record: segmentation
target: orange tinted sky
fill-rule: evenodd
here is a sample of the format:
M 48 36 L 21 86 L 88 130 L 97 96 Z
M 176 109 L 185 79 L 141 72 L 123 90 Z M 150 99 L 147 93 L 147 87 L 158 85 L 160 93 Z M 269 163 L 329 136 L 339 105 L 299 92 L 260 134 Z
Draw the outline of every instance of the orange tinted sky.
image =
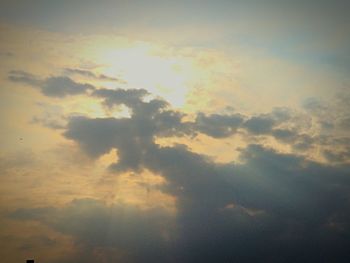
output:
M 290 262 L 290 254 L 297 255 L 297 262 L 347 261 L 346 247 L 349 239 L 350 169 L 349 52 L 348 4 L 344 1 L 295 1 L 291 3 L 276 1 L 192 1 L 188 2 L 152 1 L 61 1 L 57 3 L 45 1 L 3 1 L 0 5 L 0 87 L 1 111 L 0 190 L 1 256 L 5 262 L 23 262 L 30 257 L 42 262 L 225 262 L 235 259 L 241 262 Z M 315 251 L 327 251 L 321 256 Z

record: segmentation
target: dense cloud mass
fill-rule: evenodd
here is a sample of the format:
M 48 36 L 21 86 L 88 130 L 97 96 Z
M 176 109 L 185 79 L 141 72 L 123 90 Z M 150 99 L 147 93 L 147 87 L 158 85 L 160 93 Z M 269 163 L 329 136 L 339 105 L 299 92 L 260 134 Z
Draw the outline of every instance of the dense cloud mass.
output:
M 348 138 L 344 136 L 345 141 L 339 142 L 339 137 L 326 136 L 322 134 L 338 131 L 347 133 L 349 129 L 348 104 L 350 97 L 346 92 L 336 99 L 337 105 L 335 109 L 313 98 L 306 99 L 302 105 L 308 114 L 303 117 L 287 108 L 275 108 L 270 112 L 257 115 L 248 116 L 238 113 L 205 115 L 207 114 L 198 111 L 194 122 L 183 122 L 182 118 L 186 115 L 180 112 L 169 109 L 169 103 L 159 97 L 144 101 L 152 96 L 146 89 L 113 89 L 97 88 L 91 84 L 77 82 L 64 75 L 54 76 L 42 79 L 30 73 L 17 70 L 13 70 L 9 72 L 8 78 L 13 82 L 26 84 L 40 89 L 43 94 L 50 97 L 62 98 L 68 95 L 79 95 L 83 94 L 102 99 L 103 104 L 109 108 L 120 105 L 128 107 L 133 113 L 133 120 L 135 125 L 142 130 L 149 128 L 150 136 L 164 136 L 195 135 L 201 133 L 217 139 L 226 138 L 237 133 L 244 133 L 252 138 L 271 137 L 284 144 L 290 145 L 296 151 L 303 151 L 311 149 L 314 145 L 333 146 L 338 145 L 342 147 L 338 152 L 333 149 L 323 149 L 324 157 L 331 161 L 348 162 L 350 148 L 346 142 Z M 322 132 L 313 135 L 305 132 L 298 122 L 311 124 L 311 117 L 306 116 L 312 116 Z M 69 74 L 78 74 L 89 77 L 104 79 L 103 75 L 96 76 L 90 71 L 69 68 L 64 70 Z M 49 123 L 53 121 L 40 119 L 40 123 Z M 300 118 L 310 118 L 307 120 L 300 120 Z M 333 116 L 336 111 L 338 116 Z
M 102 100 L 107 107 L 125 104 L 131 111 L 131 118 L 107 118 L 71 117 L 64 133 L 65 137 L 74 141 L 92 158 L 98 158 L 116 148 L 119 159 L 109 168 L 117 176 L 119 172 L 148 170 L 165 178 L 167 183 L 161 186 L 162 191 L 176 198 L 177 215 L 173 216 L 161 210 L 142 211 L 125 205 L 108 205 L 95 199 L 76 199 L 62 208 L 19 209 L 9 216 L 19 220 L 37 220 L 60 232 L 74 237 L 81 246 L 82 253 L 88 255 L 92 249 L 102 248 L 107 257 L 104 262 L 113 262 L 117 259 L 123 262 L 330 262 L 348 262 L 350 255 L 348 249 L 350 237 L 350 167 L 347 163 L 323 164 L 292 154 L 280 153 L 259 144 L 251 144 L 241 150 L 239 163 L 218 164 L 206 156 L 193 152 L 184 145 L 164 146 L 156 144 L 155 139 L 159 137 L 176 136 L 196 136 L 199 132 L 215 138 L 225 138 L 239 131 L 254 136 L 269 135 L 281 141 L 296 145 L 304 143 L 309 147 L 313 142 L 312 138 L 294 128 L 280 126 L 292 119 L 291 112 L 286 109 L 277 109 L 267 114 L 249 117 L 238 114 L 223 115 L 198 113 L 194 121 L 183 121 L 184 114 L 171 109 L 167 102 L 158 98 L 144 99 L 149 93 L 145 90 L 116 90 L 98 89 L 90 95 Z M 93 262 L 93 257 L 72 260 L 76 262 Z

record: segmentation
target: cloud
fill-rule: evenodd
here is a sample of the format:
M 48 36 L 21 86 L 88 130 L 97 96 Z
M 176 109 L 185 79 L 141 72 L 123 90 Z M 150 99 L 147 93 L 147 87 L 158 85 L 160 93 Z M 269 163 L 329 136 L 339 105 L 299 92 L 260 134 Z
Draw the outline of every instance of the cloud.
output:
M 244 123 L 244 127 L 250 132 L 254 134 L 265 134 L 271 132 L 271 130 L 274 125 L 274 120 L 268 117 L 263 116 L 259 116 L 255 117 L 255 116 L 251 118 Z
M 348 146 L 347 148 L 346 146 L 344 150 L 337 151 L 325 150 L 323 153 L 326 159 L 332 162 L 342 163 L 343 162 L 348 162 L 350 158 L 350 147 Z
M 41 81 L 35 76 L 32 74 L 28 73 L 24 71 L 18 70 L 13 70 L 9 72 L 9 77 L 8 75 L 9 80 L 14 81 L 12 82 L 24 83 L 32 86 L 36 86 L 40 85 Z
M 124 127 L 125 136 L 117 135 L 130 145 L 130 156 L 123 159 L 126 165 L 120 165 L 120 169 L 129 169 L 128 166 L 137 167 L 138 160 L 141 156 L 138 144 L 145 141 L 151 142 L 155 137 L 186 136 L 194 136 L 202 134 L 218 139 L 227 138 L 237 133 L 247 135 L 245 140 L 252 140 L 262 141 L 271 136 L 281 143 L 290 145 L 294 152 L 303 152 L 311 150 L 318 146 L 322 147 L 337 146 L 336 139 L 331 136 L 322 136 L 310 133 L 313 119 L 325 131 L 329 131 L 335 127 L 346 129 L 346 115 L 331 121 L 331 116 L 327 116 L 326 120 L 322 121 L 321 117 L 332 111 L 316 99 L 309 99 L 305 101 L 304 108 L 312 112 L 314 116 L 303 115 L 287 108 L 275 108 L 267 113 L 256 115 L 245 115 L 238 113 L 208 115 L 202 112 L 198 112 L 193 121 L 183 121 L 185 114 L 179 111 L 172 110 L 168 102 L 151 94 L 146 89 L 107 89 L 103 88 L 97 89 L 90 84 L 78 83 L 64 76 L 50 77 L 42 80 L 29 73 L 18 71 L 11 71 L 9 77 L 12 81 L 25 83 L 39 88 L 44 95 L 51 97 L 64 97 L 68 95 L 83 94 L 101 99 L 103 104 L 109 108 L 122 105 L 128 107 L 132 114 L 132 119 L 96 119 L 72 118 L 67 125 L 75 130 L 65 132 L 66 137 L 77 141 L 84 149 L 88 151 L 90 156 L 97 157 L 108 152 L 117 146 L 110 147 L 110 143 L 106 145 L 97 143 L 89 148 L 89 143 L 85 143 L 77 123 L 89 126 L 94 130 L 93 126 L 98 126 L 99 124 Z M 65 129 L 68 118 L 60 116 L 35 116 L 32 121 L 53 129 Z M 331 158 L 338 154 L 334 150 L 326 149 L 324 156 L 330 161 L 342 160 L 343 163 L 348 161 L 347 155 L 342 154 L 343 158 Z M 109 132 L 97 127 L 95 132 L 103 136 Z M 129 132 L 139 138 L 135 142 L 126 135 Z M 112 134 L 104 138 L 111 140 Z M 342 98 L 341 105 L 345 104 Z M 140 140 L 141 136 L 145 140 Z M 134 132 L 142 130 L 142 132 Z
M 330 133 L 331 132 L 335 133 L 342 132 L 346 132 L 349 130 L 350 124 L 349 112 L 350 108 L 349 104 L 350 100 L 350 94 L 348 89 L 344 89 L 331 99 L 326 101 L 313 97 L 305 99 L 303 103 L 302 102 L 302 107 L 306 110 L 308 114 L 312 116 L 319 125 L 322 131 Z
M 10 154 L 6 154 L 6 156 L 4 153 L 0 155 L 0 177 L 7 177 L 19 171 L 22 171 L 27 169 L 33 166 L 34 165 L 38 164 L 39 161 L 36 154 L 31 150 L 20 149 L 22 150 L 18 151 L 17 151 Z M 22 138 L 18 138 L 19 142 Z
M 153 98 L 149 92 L 143 89 L 119 89 L 115 90 L 105 89 L 97 89 L 90 95 L 102 99 L 103 104 L 110 108 L 121 105 L 128 107 L 131 112 L 131 118 L 108 118 L 96 119 L 84 117 L 72 118 L 68 123 L 67 130 L 65 136 L 78 142 L 91 156 L 98 157 L 108 152 L 114 148 L 128 147 L 129 157 L 124 156 L 119 160 L 120 164 L 124 161 L 130 164 L 133 168 L 138 167 L 143 154 L 140 148 L 154 144 L 154 138 L 176 136 L 195 136 L 199 134 L 205 134 L 216 139 L 226 138 L 236 133 L 248 135 L 244 140 L 256 139 L 260 140 L 271 137 L 284 144 L 289 144 L 294 151 L 302 152 L 311 149 L 315 146 L 326 146 L 328 142 L 321 136 L 309 134 L 307 123 L 304 116 L 287 108 L 274 108 L 271 112 L 250 116 L 237 113 L 207 115 L 199 111 L 193 121 L 184 121 L 185 114 L 179 111 L 172 110 L 167 102 L 160 98 Z M 92 143 L 97 134 L 102 138 L 100 142 L 96 140 L 96 144 Z M 129 169 L 126 164 L 125 169 Z M 123 151 L 118 154 L 122 155 Z
M 74 95 L 85 94 L 87 91 L 96 89 L 93 85 L 85 83 L 79 83 L 67 77 L 63 76 L 55 76 L 49 77 L 45 79 L 40 79 L 32 74 L 22 71 L 10 71 L 8 79 L 14 82 L 23 83 L 35 87 L 39 88 L 41 92 L 45 95 L 49 97 L 64 97 L 70 95 Z
M 65 129 L 66 125 L 66 118 L 64 112 L 63 107 L 57 105 L 53 105 L 45 103 L 39 103 L 35 104 L 41 109 L 41 114 L 37 115 L 32 118 L 31 122 L 35 124 L 40 124 L 45 127 L 53 129 Z
M 54 211 L 54 208 L 48 207 L 41 207 L 37 208 L 30 208 L 32 209 L 21 208 L 12 213 L 11 213 L 9 217 L 13 219 L 24 220 L 40 220 L 48 214 Z
M 191 134 L 202 133 L 215 138 L 223 138 L 228 137 L 237 132 L 239 128 L 244 129 L 248 132 L 256 135 L 260 134 L 271 135 L 281 139 L 285 138 L 288 134 L 281 134 L 281 132 L 272 130 L 273 127 L 287 121 L 291 118 L 290 113 L 287 109 L 281 108 L 274 109 L 271 113 L 258 116 L 249 117 L 236 113 L 223 115 L 217 114 L 207 115 L 201 112 L 197 114 L 194 122 L 182 122 L 181 120 L 186 115 L 168 109 L 170 105 L 165 101 L 159 98 L 151 100 L 147 102 L 144 101 L 145 97 L 152 95 L 143 89 L 132 89 L 128 90 L 120 89 L 116 90 L 100 89 L 95 91 L 92 95 L 103 99 L 104 104 L 109 107 L 122 104 L 128 107 L 134 112 L 134 116 L 138 116 L 137 118 L 147 119 L 147 116 L 152 116 L 148 122 L 157 122 L 163 125 L 167 122 L 169 126 L 173 126 L 173 131 L 177 130 L 184 134 Z M 291 131 L 289 135 L 293 135 Z
M 179 146 L 158 148 L 148 151 L 142 165 L 151 171 L 161 173 L 169 183 L 161 190 L 176 196 L 178 211 L 175 218 L 168 215 L 161 210 L 143 211 L 134 207 L 118 205 L 107 205 L 103 202 L 91 199 L 82 199 L 74 200 L 62 208 L 17 210 L 11 216 L 18 219 L 35 219 L 48 225 L 57 231 L 72 236 L 86 249 L 113 247 L 122 250 L 131 262 L 151 261 L 157 259 L 166 262 L 219 262 L 234 261 L 245 262 L 273 260 L 275 262 L 318 262 L 334 260 L 338 262 L 344 262 L 348 259 L 347 248 L 349 244 L 350 228 L 349 196 L 350 183 L 348 166 L 328 166 L 308 161 L 303 158 L 290 154 L 281 154 L 258 145 L 250 145 L 241 152 L 242 163 L 221 165 L 212 162 L 201 155 L 190 152 L 187 148 Z
M 25 83 L 39 87 L 44 95 L 54 97 L 63 97 L 67 95 L 84 94 L 88 95 L 87 91 L 92 91 L 90 95 L 99 98 L 103 99 L 103 104 L 110 108 L 120 105 L 125 105 L 134 113 L 134 117 L 140 119 L 144 119 L 144 129 L 157 129 L 155 136 L 188 135 L 194 135 L 201 133 L 216 138 L 223 138 L 228 137 L 234 134 L 239 130 L 244 131 L 253 136 L 270 136 L 282 142 L 292 145 L 294 150 L 299 151 L 310 149 L 317 140 L 304 133 L 301 133 L 296 127 L 292 128 L 290 127 L 284 128 L 280 126 L 289 122 L 296 122 L 293 118 L 291 110 L 286 108 L 274 108 L 271 112 L 254 116 L 245 116 L 241 114 L 234 113 L 223 115 L 217 114 L 207 115 L 201 112 L 198 113 L 194 122 L 182 122 L 183 113 L 169 109 L 170 105 L 162 99 L 153 97 L 146 89 L 117 89 L 115 90 L 102 88 L 98 89 L 89 84 L 78 83 L 64 76 L 51 77 L 44 80 L 40 80 L 33 75 L 24 72 L 12 71 L 9 77 L 12 81 Z M 306 109 L 319 109 L 321 104 L 311 99 L 306 101 L 304 105 Z M 49 127 L 62 128 L 62 126 L 56 123 L 43 121 L 44 120 L 34 119 L 35 122 L 39 122 Z M 93 72 L 75 69 L 68 69 L 71 73 L 75 72 L 81 74 L 92 76 Z M 165 122 L 168 127 L 164 129 Z
M 102 74 L 96 74 L 91 71 L 81 69 L 71 68 L 65 68 L 64 71 L 65 73 L 70 74 L 75 74 L 83 76 L 89 78 L 97 80 L 107 81 L 111 81 L 121 83 L 125 83 L 125 81 L 121 79 L 112 77 Z
M 78 83 L 67 77 L 61 76 L 57 76 L 59 77 L 52 77 L 48 78 L 44 81 L 40 87 L 42 93 L 47 96 L 52 97 L 64 97 L 68 95 L 74 95 L 83 94 L 87 92 L 89 90 L 94 90 L 94 87 L 92 85 L 84 83 Z
M 116 90 L 104 89 L 99 89 L 94 92 L 93 95 L 97 97 L 103 98 L 106 105 L 110 107 L 117 105 L 123 104 L 131 108 L 132 108 L 137 105 L 135 104 L 141 103 L 142 105 L 142 100 L 145 96 L 150 95 L 148 91 L 144 89 L 133 89 L 129 90 L 121 89 Z
M 155 146 L 153 142 L 155 136 L 169 136 L 179 134 L 184 129 L 176 116 L 171 112 L 166 112 L 159 113 L 154 116 L 150 115 L 146 114 L 143 116 L 134 115 L 130 118 L 117 119 L 115 118 L 100 118 L 74 117 L 70 119 L 64 136 L 75 141 L 91 156 L 96 158 L 111 151 L 114 148 L 118 149 L 118 164 L 113 166 L 116 169 L 124 170 L 140 168 L 143 162 L 145 156 L 149 150 L 153 150 Z M 177 124 L 180 128 L 180 131 L 176 129 Z M 172 119 L 178 120 L 172 123 Z
M 224 115 L 214 114 L 207 116 L 203 113 L 199 113 L 196 118 L 195 123 L 196 121 L 196 127 L 197 131 L 201 132 L 215 138 L 220 138 L 227 137 L 231 135 L 236 132 L 237 128 L 240 126 L 243 121 L 243 117 L 239 114 L 229 115 Z
M 315 98 L 311 97 L 313 98 L 308 98 L 303 101 L 301 106 L 307 110 L 312 111 L 323 111 L 327 110 L 326 104 L 325 106 L 319 99 Z
M 116 148 L 118 154 L 118 161 L 110 167 L 115 171 L 128 170 L 138 171 L 144 169 L 163 176 L 167 182 L 160 190 L 176 197 L 178 213 L 176 220 L 177 227 L 176 240 L 171 249 L 181 262 L 220 262 L 227 261 L 251 262 L 259 259 L 290 262 L 317 261 L 345 258 L 346 253 L 344 249 L 349 243 L 343 238 L 350 235 L 350 227 L 348 223 L 350 216 L 350 180 L 348 176 L 350 169 L 348 165 L 327 165 L 314 162 L 293 154 L 283 154 L 259 145 L 250 145 L 241 150 L 241 163 L 216 164 L 204 155 L 195 153 L 183 145 L 175 145 L 171 147 L 161 147 L 155 143 L 155 137 L 165 135 L 192 135 L 199 132 L 215 137 L 226 137 L 233 133 L 238 127 L 242 127 L 252 134 L 272 135 L 281 140 L 293 143 L 301 143 L 303 136 L 296 131 L 277 127 L 291 119 L 287 111 L 276 110 L 271 113 L 248 118 L 240 115 L 205 115 L 200 112 L 194 122 L 183 122 L 180 113 L 170 110 L 165 102 L 159 99 L 144 101 L 147 92 L 143 90 L 102 90 L 94 92 L 94 96 L 100 96 L 108 106 L 123 104 L 133 109 L 131 117 L 123 119 L 75 117 L 70 120 L 65 136 L 75 141 L 90 155 L 98 157 Z M 309 137 L 305 137 L 303 142 L 307 143 Z M 325 251 L 321 256 L 317 251 Z
M 167 262 L 167 258 L 170 256 L 168 246 L 173 242 L 170 238 L 171 232 L 175 230 L 171 226 L 174 224 L 172 216 L 161 210 L 154 209 L 146 211 L 142 211 L 136 207 L 115 204 L 110 206 L 101 201 L 93 199 L 75 199 L 62 208 L 57 208 L 53 207 L 47 208 L 21 209 L 14 212 L 9 217 L 21 220 L 31 220 L 35 219 L 61 233 L 75 237 L 77 248 L 87 254 L 91 254 L 91 258 L 87 262 L 96 262 L 96 255 L 90 252 L 91 248 L 117 248 L 121 253 L 120 257 L 125 257 L 122 262 L 144 262 L 145 259 L 148 260 Z M 77 258 L 75 262 L 86 262 L 84 258 Z M 114 262 L 112 259 L 108 262 Z
M 277 139 L 288 142 L 290 141 L 294 141 L 294 140 L 297 135 L 297 133 L 295 131 L 287 129 L 274 129 L 272 132 L 273 136 Z
M 161 146 L 156 143 L 156 137 L 177 136 L 194 136 L 200 132 L 218 139 L 228 137 L 238 130 L 242 130 L 253 136 L 272 136 L 291 145 L 300 143 L 313 144 L 312 138 L 300 132 L 297 128 L 289 127 L 293 116 L 288 109 L 276 109 L 269 113 L 253 116 L 234 114 L 223 115 L 198 113 L 194 121 L 184 121 L 184 114 L 171 109 L 167 102 L 159 98 L 154 98 L 145 90 L 112 90 L 102 89 L 93 91 L 90 95 L 99 98 L 108 108 L 123 104 L 132 111 L 129 118 L 91 118 L 84 116 L 70 117 L 63 136 L 74 141 L 91 157 L 97 158 L 115 149 L 118 157 L 110 167 L 115 176 L 124 171 L 138 172 L 144 170 L 161 175 L 166 182 L 158 188 L 163 192 L 175 198 L 177 211 L 175 216 L 161 209 L 145 210 L 125 204 L 109 204 L 93 199 L 76 199 L 62 207 L 41 207 L 17 209 L 10 214 L 10 218 L 18 220 L 33 220 L 38 221 L 61 233 L 75 238 L 77 248 L 84 256 L 77 260 L 69 259 L 65 262 L 81 262 L 89 255 L 96 261 L 96 250 L 103 254 L 106 262 L 113 262 L 114 257 L 121 257 L 121 261 L 144 262 L 160 261 L 165 262 L 225 262 L 229 261 L 246 262 L 268 261 L 279 262 L 346 262 L 349 257 L 347 250 L 350 234 L 350 167 L 347 163 L 322 164 L 298 155 L 282 153 L 258 144 L 249 144 L 240 151 L 240 162 L 222 164 L 216 163 L 204 154 L 195 153 L 185 145 Z

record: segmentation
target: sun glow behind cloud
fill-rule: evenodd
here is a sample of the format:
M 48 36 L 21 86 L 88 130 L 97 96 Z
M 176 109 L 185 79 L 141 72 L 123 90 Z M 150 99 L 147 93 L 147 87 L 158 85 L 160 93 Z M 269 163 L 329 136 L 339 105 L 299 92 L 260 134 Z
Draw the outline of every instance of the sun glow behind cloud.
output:
M 129 46 L 112 49 L 100 48 L 103 50 L 97 55 L 97 59 L 103 66 L 103 72 L 108 75 L 119 75 L 125 82 L 125 84 L 120 84 L 129 88 L 142 88 L 146 89 L 151 93 L 156 94 L 167 99 L 174 107 L 182 107 L 186 101 L 186 96 L 189 92 L 189 82 L 193 75 L 195 70 L 191 65 L 191 59 L 172 56 L 163 56 L 159 54 L 162 50 L 162 47 L 149 43 L 136 43 Z
M 2 258 L 7 262 L 19 262 L 30 253 L 42 262 L 145 262 L 207 262 L 226 262 L 229 257 L 244 262 L 264 260 L 288 261 L 290 254 L 311 256 L 310 262 L 330 261 L 338 255 L 343 259 L 346 252 L 337 250 L 336 246 L 347 247 L 343 237 L 349 236 L 349 129 L 349 91 L 339 89 L 349 78 L 325 63 L 307 61 L 311 58 L 323 59 L 326 49 L 306 50 L 298 54 L 300 47 L 332 42 L 332 33 L 312 41 L 303 38 L 307 30 L 293 31 L 296 25 L 307 24 L 308 19 L 299 19 L 300 12 L 290 12 L 291 8 L 275 9 L 265 1 L 262 9 L 254 5 L 243 7 L 233 1 L 212 2 L 206 12 L 202 12 L 208 2 L 176 4 L 172 7 L 136 3 L 137 11 L 123 8 L 130 2 L 120 5 L 120 1 L 99 2 L 83 1 L 65 12 L 71 1 L 47 2 L 33 4 L 34 8 L 48 15 L 42 18 L 51 30 L 44 30 L 45 26 L 30 28 L 23 25 L 0 25 L 0 57 L 2 137 L 0 156 L 0 222 L 6 230 L 0 234 L 0 246 L 4 247 Z M 27 15 L 33 5 L 10 0 L 12 10 L 0 9 L 17 13 L 20 6 Z M 111 10 L 113 26 L 104 25 L 107 10 Z M 318 251 L 329 251 L 328 257 L 320 259 Z M 284 250 L 288 255 L 275 255 Z M 316 244 L 312 249 L 304 244 Z M 336 247 L 329 247 L 329 241 Z

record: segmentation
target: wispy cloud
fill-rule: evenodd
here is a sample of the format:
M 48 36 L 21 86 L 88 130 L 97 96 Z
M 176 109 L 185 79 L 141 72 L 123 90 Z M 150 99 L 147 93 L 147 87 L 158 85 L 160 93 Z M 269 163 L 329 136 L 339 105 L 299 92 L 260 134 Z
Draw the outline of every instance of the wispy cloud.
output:
M 126 83 L 125 81 L 119 78 L 112 77 L 102 74 L 96 74 L 91 71 L 86 70 L 82 69 L 70 68 L 66 68 L 65 67 L 64 72 L 70 75 L 74 75 L 75 74 L 83 76 L 89 78 L 97 80 L 105 81 L 109 81 L 121 83 L 121 84 Z
M 9 76 L 8 77 L 11 81 L 25 84 L 30 85 L 37 88 L 45 95 L 51 97 L 64 97 L 70 95 L 74 95 L 85 94 L 87 91 L 96 89 L 93 85 L 85 83 L 80 83 L 76 82 L 68 77 L 64 76 L 54 76 L 43 79 L 38 78 L 32 74 L 26 72 L 13 70 L 9 72 Z

